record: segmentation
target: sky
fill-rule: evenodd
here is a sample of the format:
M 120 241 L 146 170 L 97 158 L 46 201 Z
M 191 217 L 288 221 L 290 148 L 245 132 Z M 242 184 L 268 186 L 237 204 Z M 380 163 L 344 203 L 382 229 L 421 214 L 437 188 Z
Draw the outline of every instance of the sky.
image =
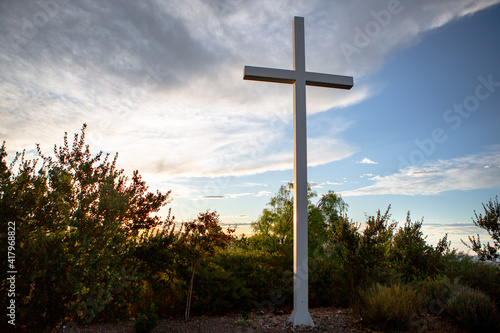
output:
M 249 224 L 257 219 L 277 189 L 293 180 L 293 88 L 289 85 L 242 80 L 244 65 L 292 69 L 292 17 L 301 15 L 305 20 L 306 70 L 355 77 L 352 90 L 307 87 L 308 180 L 319 197 L 330 190 L 340 194 L 349 206 L 348 217 L 360 222 L 391 205 L 392 218 L 403 224 L 409 210 L 413 221 L 423 219 L 423 229 L 431 245 L 448 233 L 453 247 L 465 250 L 459 239 L 478 233 L 486 235 L 473 225 L 471 217 L 500 192 L 500 5 L 500 0 L 372 1 L 285 0 L 281 1 L 208 0 L 82 1 L 66 0 L 0 1 L 0 141 L 5 140 L 10 159 L 25 148 L 28 157 L 36 157 L 36 143 L 49 155 L 55 143 L 60 145 L 65 132 L 78 134 L 83 123 L 88 124 L 87 140 L 93 152 L 119 153 L 118 164 L 128 175 L 138 169 L 152 191 L 172 191 L 170 203 L 160 212 L 164 217 L 169 207 L 178 221 L 193 219 L 206 210 L 217 210 L 224 224 L 237 225 L 237 232 L 250 233 Z

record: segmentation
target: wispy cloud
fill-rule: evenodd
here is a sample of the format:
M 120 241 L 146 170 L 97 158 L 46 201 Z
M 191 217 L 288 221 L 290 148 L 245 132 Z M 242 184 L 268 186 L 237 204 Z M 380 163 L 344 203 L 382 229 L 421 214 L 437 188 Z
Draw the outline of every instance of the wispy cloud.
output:
M 249 216 L 245 214 L 238 214 L 236 215 L 231 215 L 225 216 L 221 216 L 221 219 L 227 220 L 228 219 L 235 219 L 248 218 Z
M 215 196 L 216 195 L 212 196 L 204 196 L 200 198 L 205 199 L 224 199 L 228 197 L 224 196 L 217 196 L 219 195 Z
M 243 193 L 235 193 L 223 195 L 213 195 L 203 196 L 200 198 L 205 199 L 234 199 L 242 197 L 252 196 L 256 196 L 256 197 L 269 195 L 272 191 L 264 190 L 263 191 L 259 191 L 258 193 L 249 192 Z
M 469 190 L 493 188 L 500 186 L 500 168 L 485 168 L 485 166 L 496 165 L 500 165 L 500 147 L 496 146 L 490 150 L 482 153 L 446 160 L 440 160 L 429 162 L 421 166 L 413 166 L 404 168 L 395 174 L 384 176 L 376 176 L 372 178 L 374 184 L 363 188 L 341 192 L 343 196 L 377 195 L 390 194 L 415 195 L 435 195 L 447 191 L 457 190 L 462 191 Z

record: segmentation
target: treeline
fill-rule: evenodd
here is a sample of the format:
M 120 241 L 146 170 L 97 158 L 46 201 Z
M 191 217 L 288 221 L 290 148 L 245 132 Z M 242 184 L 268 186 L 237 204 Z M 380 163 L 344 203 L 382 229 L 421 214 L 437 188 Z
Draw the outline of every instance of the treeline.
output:
M 26 161 L 22 152 L 8 165 L 5 144 L 0 148 L 0 195 L 1 249 L 7 249 L 14 236 L 13 261 L 5 254 L 0 260 L 5 273 L 10 265 L 16 269 L 15 296 L 9 295 L 10 284 L 6 276 L 2 281 L 1 300 L 5 307 L 15 300 L 15 323 L 17 328 L 52 329 L 65 323 L 85 324 L 135 319 L 136 331 L 149 331 L 162 317 L 237 312 L 245 313 L 257 309 L 290 308 L 293 300 L 292 244 L 293 226 L 293 203 L 290 184 L 281 188 L 253 224 L 254 235 L 235 237 L 232 229 L 223 230 L 216 212 L 202 212 L 194 221 L 178 222 L 171 216 L 161 220 L 153 214 L 168 202 L 170 193 L 150 193 L 137 170 L 129 180 L 116 165 L 117 158 L 102 154 L 92 155 L 85 141 L 85 125 L 70 145 L 66 134 L 62 146 L 55 146 L 53 157 L 46 157 L 38 147 L 39 159 Z M 317 195 L 309 188 L 309 274 L 310 306 L 352 307 L 367 327 L 385 330 L 405 330 L 410 325 L 423 325 L 433 316 L 448 316 L 470 329 L 494 330 L 498 328 L 498 306 L 500 299 L 500 273 L 497 266 L 473 261 L 468 257 L 451 250 L 446 236 L 434 247 L 427 244 L 421 229 L 422 221 L 411 221 L 410 214 L 402 225 L 390 219 L 390 207 L 383 213 L 379 211 L 361 224 L 348 219 L 348 206 L 337 193 L 330 192 L 313 202 Z M 500 211 L 497 200 L 484 205 L 485 215 L 475 215 L 476 226 L 484 228 L 498 241 Z M 497 258 L 499 243 L 482 245 L 479 238 L 471 238 L 471 248 L 483 258 Z M 15 235 L 8 236 L 9 221 L 15 224 Z M 11 328 L 7 318 L 1 324 Z

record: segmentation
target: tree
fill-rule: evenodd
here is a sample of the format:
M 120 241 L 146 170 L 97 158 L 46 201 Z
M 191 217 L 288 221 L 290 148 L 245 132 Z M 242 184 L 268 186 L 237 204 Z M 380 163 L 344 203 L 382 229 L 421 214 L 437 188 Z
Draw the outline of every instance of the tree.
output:
M 2 236 L 6 234 L 8 222 L 14 222 L 16 226 L 16 268 L 18 272 L 16 287 L 19 320 L 29 326 L 42 327 L 53 325 L 63 319 L 89 322 L 105 315 L 107 308 L 111 312 L 121 309 L 126 312 L 125 306 L 117 303 L 131 281 L 137 278 L 135 263 L 130 260 L 130 253 L 139 232 L 159 226 L 161 222 L 159 218 L 151 215 L 159 210 L 167 201 L 169 193 L 149 193 L 137 170 L 129 180 L 122 171 L 116 168 L 117 154 L 112 160 L 101 152 L 93 156 L 85 142 L 86 125 L 82 126 L 81 135 L 75 134 L 72 146 L 68 144 L 67 132 L 62 147 L 54 146 L 54 157 L 46 157 L 37 145 L 39 158 L 32 160 L 24 160 L 24 153 L 18 153 L 9 167 L 7 168 L 5 142 L 0 149 L 0 223 Z M 6 248 L 6 237 L 0 240 L 1 248 Z M 6 287 L 5 281 L 2 281 L 2 290 Z M 6 266 L 6 256 L 1 262 Z M 2 297 L 8 293 L 2 292 Z
M 487 231 L 493 241 L 493 245 L 490 245 L 490 241 L 486 244 L 482 244 L 480 238 L 479 234 L 477 234 L 477 239 L 473 236 L 469 236 L 468 238 L 471 244 L 469 244 L 461 240 L 464 245 L 475 252 L 476 252 L 480 260 L 495 260 L 500 258 L 500 205 L 498 201 L 498 197 L 495 197 L 495 200 L 491 199 L 487 204 L 483 203 L 484 215 L 480 214 L 479 215 L 474 211 L 475 218 L 472 218 L 474 225 Z
M 368 280 L 378 280 L 381 275 L 387 274 L 387 256 L 390 250 L 393 234 L 397 224 L 396 222 L 390 222 L 390 204 L 383 215 L 379 209 L 375 216 L 367 216 L 366 226 L 362 232 L 360 230 L 361 224 L 356 222 L 350 221 L 346 218 L 338 219 L 333 227 L 329 230 L 330 236 L 330 241 L 329 246 L 340 262 L 342 273 L 345 274 L 351 293 L 355 292 L 356 288 Z
M 392 241 L 392 247 L 389 259 L 391 264 L 406 281 L 410 281 L 423 278 L 437 274 L 442 265 L 442 255 L 449 252 L 449 243 L 447 240 L 447 234 L 439 241 L 435 248 L 427 244 L 426 237 L 421 230 L 423 220 L 412 222 L 410 216 L 410 212 L 408 212 L 405 224 L 395 234 Z
M 291 251 L 293 243 L 293 183 L 288 183 L 288 186 L 281 186 L 277 194 L 269 200 L 268 207 L 264 209 L 261 216 L 252 225 L 255 235 L 254 237 L 260 244 L 265 246 L 268 250 L 286 253 Z M 326 194 L 322 195 L 315 205 L 312 201 L 317 195 L 308 184 L 308 209 L 309 253 L 314 254 L 318 254 L 323 251 L 328 239 L 328 230 L 333 227 L 336 221 L 345 217 L 348 205 L 343 200 L 340 195 L 330 191 Z
M 195 269 L 198 263 L 210 256 L 214 255 L 221 250 L 227 248 L 232 238 L 233 229 L 228 228 L 226 233 L 223 231 L 219 221 L 219 215 L 215 212 L 200 213 L 197 219 L 193 221 L 184 223 L 180 238 L 179 245 L 181 248 L 180 254 L 184 256 L 185 261 L 189 264 L 191 271 L 191 275 L 186 304 L 185 321 L 189 320 L 192 294 L 193 289 Z

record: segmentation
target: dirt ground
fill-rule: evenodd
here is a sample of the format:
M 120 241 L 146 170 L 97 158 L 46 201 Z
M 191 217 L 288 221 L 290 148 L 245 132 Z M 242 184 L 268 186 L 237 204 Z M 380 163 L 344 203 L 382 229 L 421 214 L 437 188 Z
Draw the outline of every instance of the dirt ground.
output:
M 188 323 L 181 319 L 163 319 L 153 332 L 155 333 L 166 332 L 220 333 L 269 332 L 374 332 L 369 329 L 363 327 L 362 322 L 358 316 L 354 315 L 350 309 L 330 308 L 309 309 L 316 327 L 294 327 L 288 322 L 290 311 L 285 311 L 283 315 L 270 312 L 262 314 L 252 313 L 246 321 L 241 314 L 230 314 L 223 316 L 209 316 L 193 317 Z M 430 317 L 419 317 L 409 329 L 409 332 L 442 332 L 465 333 L 446 319 Z M 72 332 L 111 333 L 134 333 L 133 321 L 110 324 L 97 324 L 84 327 L 80 327 L 74 324 L 67 324 L 63 331 L 67 333 Z

